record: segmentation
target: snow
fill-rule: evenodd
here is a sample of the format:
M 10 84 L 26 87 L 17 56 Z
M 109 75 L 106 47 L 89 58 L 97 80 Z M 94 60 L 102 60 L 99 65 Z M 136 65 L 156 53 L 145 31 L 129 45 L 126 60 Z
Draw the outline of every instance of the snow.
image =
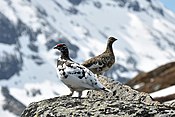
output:
M 132 87 L 135 89 L 138 89 L 146 84 L 144 83 L 140 83 Z
M 3 106 L 4 102 L 3 102 L 5 98 L 4 97 L 0 92 L 0 115 L 2 116 L 3 115 L 5 117 L 16 117 L 16 116 L 8 111 L 3 109 Z M 1 91 L 1 86 L 0 89 Z
M 160 97 L 170 95 L 175 93 L 175 85 L 174 85 L 172 86 L 171 86 L 167 88 L 154 92 L 150 94 L 153 98 L 158 97 Z
M 149 2 L 148 2 L 145 0 L 140 2 L 140 0 L 138 0 L 139 4 L 141 8 L 148 8 L 149 6 Z
M 0 114 L 0 115 L 4 117 L 18 117 L 16 116 L 12 113 L 8 112 L 10 111 L 4 110 L 3 110 L 2 106 L 1 105 L 2 105 L 0 101 Z
M 1 54 L 5 52 L 10 53 L 14 51 L 15 47 L 15 45 L 1 44 L 0 42 L 0 48 L 1 46 L 0 53 L 1 58 L 3 56 Z M 7 52 L 7 50 L 8 50 L 8 51 Z
M 26 24 L 31 27 L 33 27 L 31 28 L 35 31 L 37 31 L 38 28 L 42 26 L 37 22 L 41 22 L 40 21 L 37 16 L 36 12 L 32 6 L 26 2 L 19 0 L 15 0 L 14 2 L 13 0 L 11 4 L 13 8 L 14 6 L 16 11 L 15 13 L 17 16 L 18 17 Z
M 39 34 L 37 38 L 39 43 L 43 45 L 47 42 L 46 39 L 45 35 L 41 34 Z
M 15 25 L 17 22 L 17 18 L 14 13 L 12 9 L 9 9 L 9 7 L 8 3 L 4 0 L 0 0 L 0 9 L 1 13 L 2 13 L 10 19 L 8 20 L 11 20 Z
M 63 83 L 59 82 L 52 82 L 48 80 L 50 79 L 43 81 L 42 82 L 32 83 L 28 83 L 23 86 L 25 87 L 21 89 L 17 88 L 10 88 L 10 92 L 15 98 L 19 100 L 24 104 L 27 106 L 28 105 L 30 104 L 28 103 L 35 102 L 41 100 L 55 97 L 59 95 L 66 95 L 70 92 L 69 90 Z M 40 90 L 41 91 L 41 95 L 39 94 L 35 96 L 31 96 L 30 93 L 32 93 L 32 89 Z M 29 92 L 29 94 L 26 93 Z
M 0 86 L 8 86 L 11 94 L 16 98 L 26 105 L 34 101 L 36 101 L 61 95 L 69 94 L 69 90 L 59 79 L 55 71 L 56 63 L 55 61 L 58 57 L 53 49 L 47 51 L 46 44 L 49 39 L 56 39 L 64 37 L 71 43 L 79 47 L 78 56 L 74 61 L 81 63 L 91 57 L 90 54 L 98 55 L 104 51 L 106 46 L 107 37 L 112 36 L 116 37 L 118 40 L 113 44 L 114 52 L 116 56 L 116 63 L 125 67 L 130 71 L 126 72 L 115 71 L 121 75 L 121 76 L 131 78 L 137 74 L 137 73 L 134 69 L 146 71 L 150 71 L 160 65 L 173 61 L 175 56 L 174 47 L 169 45 L 168 41 L 174 44 L 175 30 L 175 14 L 174 14 L 162 6 L 158 0 L 154 1 L 153 5 L 162 8 L 166 16 L 162 16 L 149 7 L 150 3 L 146 1 L 139 1 L 141 8 L 145 8 L 146 12 L 135 12 L 126 8 L 128 7 L 119 7 L 117 3 L 118 2 L 105 0 L 99 1 L 102 6 L 100 9 L 95 7 L 93 2 L 97 0 L 83 1 L 80 5 L 74 6 L 68 0 L 64 1 L 56 0 L 44 0 L 46 1 L 36 0 L 27 1 L 21 0 L 8 0 L 12 3 L 9 4 L 8 1 L 0 0 L 0 12 L 4 14 L 11 21 L 15 24 L 20 20 L 34 31 L 41 30 L 41 32 L 37 37 L 37 41 L 33 43 L 38 47 L 38 53 L 32 51 L 27 47 L 30 44 L 29 35 L 25 34 L 21 35 L 19 39 L 20 49 L 23 59 L 23 65 L 22 70 L 19 74 L 15 74 L 10 80 L 0 80 Z M 10 45 L 0 44 L 1 49 L 0 52 L 0 58 L 3 52 L 12 53 L 16 52 L 15 45 Z M 44 63 L 40 65 L 36 64 L 35 60 L 31 59 L 31 55 L 39 56 Z M 135 68 L 133 68 L 133 64 L 127 62 L 127 59 L 132 56 L 137 61 Z M 41 91 L 41 95 L 31 96 L 32 90 L 37 89 Z M 72 7 L 78 10 L 78 14 L 72 14 L 67 10 Z M 171 91 L 167 90 L 156 94 L 156 92 L 150 95 L 156 96 L 161 95 Z M 42 8 L 47 14 L 47 16 L 43 16 L 36 8 Z M 0 107 L 0 115 L 2 113 L 8 116 L 12 116 L 7 111 L 3 111 Z M 138 88 L 143 84 L 140 84 L 134 87 Z M 58 6 L 55 1 L 59 3 L 62 7 Z M 112 75 L 117 79 L 117 74 Z M 0 95 L 0 101 L 4 97 Z M 167 36 L 167 40 L 163 38 Z M 161 47 L 159 47 L 157 43 L 159 43 Z

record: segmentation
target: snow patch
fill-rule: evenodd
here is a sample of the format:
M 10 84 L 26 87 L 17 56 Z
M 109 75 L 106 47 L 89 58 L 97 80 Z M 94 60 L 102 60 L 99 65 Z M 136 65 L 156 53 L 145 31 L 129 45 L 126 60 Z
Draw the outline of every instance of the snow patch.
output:
M 157 97 L 160 97 L 170 95 L 175 93 L 174 90 L 175 92 L 175 85 L 173 86 L 171 86 L 167 88 L 160 90 L 149 94 L 154 98 Z

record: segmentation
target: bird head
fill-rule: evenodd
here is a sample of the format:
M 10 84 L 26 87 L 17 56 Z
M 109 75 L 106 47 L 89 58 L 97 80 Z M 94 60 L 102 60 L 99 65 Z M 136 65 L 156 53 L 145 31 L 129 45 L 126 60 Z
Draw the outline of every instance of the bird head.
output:
M 112 43 L 116 41 L 117 39 L 113 37 L 109 37 L 108 40 L 109 43 Z
M 68 51 L 68 50 L 67 46 L 63 43 L 59 44 L 56 45 L 56 47 L 55 45 L 53 49 L 56 49 L 63 53 Z
M 110 46 L 108 47 L 112 46 L 113 42 L 115 42 L 117 39 L 113 37 L 109 37 L 108 39 L 107 46 Z

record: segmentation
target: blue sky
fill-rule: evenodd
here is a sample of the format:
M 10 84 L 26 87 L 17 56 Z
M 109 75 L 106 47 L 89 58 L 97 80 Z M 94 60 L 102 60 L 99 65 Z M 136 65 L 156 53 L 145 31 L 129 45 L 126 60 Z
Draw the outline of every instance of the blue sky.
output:
M 164 5 L 165 7 L 171 10 L 175 13 L 175 0 L 160 0 Z

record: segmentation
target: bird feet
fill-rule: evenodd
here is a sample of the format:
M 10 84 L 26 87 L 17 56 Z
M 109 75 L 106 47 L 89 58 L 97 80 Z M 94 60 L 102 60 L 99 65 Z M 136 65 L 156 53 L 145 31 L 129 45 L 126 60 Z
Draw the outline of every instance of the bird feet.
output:
M 68 95 L 64 95 L 60 97 L 66 98 L 64 97 L 71 97 L 73 95 L 74 91 L 70 91 L 72 92 Z M 78 98 L 81 99 L 82 93 L 82 91 L 79 91 L 78 94 Z
M 60 96 L 64 98 L 67 97 L 71 97 L 73 95 L 74 91 L 70 91 L 72 92 L 70 93 L 71 94 Z
M 78 94 L 78 98 L 81 99 L 82 93 L 82 91 L 79 91 Z

